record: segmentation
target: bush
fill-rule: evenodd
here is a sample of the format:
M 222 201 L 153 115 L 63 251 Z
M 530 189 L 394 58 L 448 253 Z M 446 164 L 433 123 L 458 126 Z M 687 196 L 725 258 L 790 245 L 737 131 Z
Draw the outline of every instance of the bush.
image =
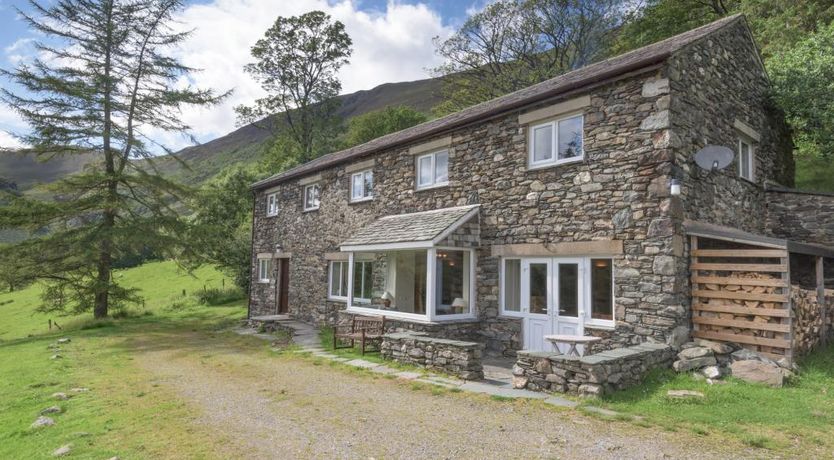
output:
M 229 288 L 211 288 L 196 292 L 194 296 L 199 304 L 214 306 L 223 305 L 236 301 L 244 299 L 245 295 L 242 289 L 235 287 Z

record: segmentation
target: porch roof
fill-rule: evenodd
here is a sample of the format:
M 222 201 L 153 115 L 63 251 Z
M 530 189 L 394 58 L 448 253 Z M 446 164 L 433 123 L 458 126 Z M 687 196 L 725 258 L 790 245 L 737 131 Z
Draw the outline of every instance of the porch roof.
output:
M 799 242 L 785 239 L 769 237 L 755 234 L 729 227 L 691 220 L 685 220 L 684 225 L 686 233 L 690 235 L 735 242 L 784 249 L 791 253 L 796 253 L 814 256 L 819 256 L 829 258 L 834 258 L 834 247 L 830 247 L 822 245 Z
M 363 228 L 340 244 L 340 249 L 344 252 L 371 250 L 419 248 L 433 247 L 478 213 L 479 205 L 469 205 L 405 214 L 387 216 L 380 218 Z

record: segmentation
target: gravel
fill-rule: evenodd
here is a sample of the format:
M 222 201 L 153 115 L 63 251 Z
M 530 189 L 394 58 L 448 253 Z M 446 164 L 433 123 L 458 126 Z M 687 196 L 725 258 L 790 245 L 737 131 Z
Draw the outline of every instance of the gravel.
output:
M 315 365 L 307 359 L 289 356 L 274 357 L 235 348 L 222 340 L 194 335 L 180 338 L 189 342 L 191 353 L 185 353 L 176 345 L 139 347 L 137 361 L 164 384 L 172 388 L 200 414 L 195 422 L 233 441 L 224 444 L 225 454 L 245 458 L 406 458 L 411 459 L 478 458 L 575 458 L 585 460 L 599 458 L 689 458 L 696 459 L 731 458 L 733 454 L 687 434 L 663 432 L 656 428 L 642 428 L 622 422 L 608 422 L 585 416 L 574 410 L 559 411 L 528 402 L 497 401 L 461 393 L 434 395 L 427 391 L 412 389 L 412 384 L 384 378 L 374 378 L 327 365 Z

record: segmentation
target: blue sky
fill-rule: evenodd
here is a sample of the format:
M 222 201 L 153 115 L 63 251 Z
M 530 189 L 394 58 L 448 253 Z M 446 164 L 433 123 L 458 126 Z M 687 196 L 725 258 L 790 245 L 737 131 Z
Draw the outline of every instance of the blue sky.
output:
M 354 52 L 350 63 L 340 74 L 344 93 L 367 89 L 388 82 L 414 80 L 430 77 L 429 70 L 441 63 L 434 51 L 433 36 L 447 37 L 472 11 L 482 8 L 486 0 L 442 1 L 438 0 L 415 0 L 403 1 L 369 0 L 339 1 L 327 0 L 196 0 L 189 2 L 179 18 L 187 27 L 195 29 L 194 35 L 177 53 L 182 62 L 204 70 L 193 78 L 196 85 L 221 90 L 234 89 L 234 94 L 226 104 L 210 109 L 186 109 L 181 117 L 193 126 L 193 133 L 202 142 L 224 135 L 235 128 L 233 106 L 248 103 L 263 95 L 258 85 L 242 72 L 242 66 L 249 61 L 248 50 L 277 16 L 291 16 L 315 9 L 321 9 L 344 23 L 354 42 Z M 10 68 L 32 55 L 31 40 L 37 38 L 18 17 L 14 10 L 15 6 L 29 10 L 26 0 L 0 0 L 0 68 Z M 8 107 L 0 105 L 0 147 L 15 147 L 16 142 L 7 132 L 19 132 L 26 128 Z M 158 132 L 154 137 L 169 147 L 180 148 L 188 145 L 187 139 Z M 9 81 L 0 80 L 0 84 L 9 87 Z

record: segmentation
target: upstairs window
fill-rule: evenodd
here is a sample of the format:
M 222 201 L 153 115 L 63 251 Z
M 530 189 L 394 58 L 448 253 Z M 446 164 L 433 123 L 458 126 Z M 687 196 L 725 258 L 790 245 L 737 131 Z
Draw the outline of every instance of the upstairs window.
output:
M 441 151 L 417 157 L 417 188 L 420 189 L 443 186 L 448 185 L 448 167 L 449 155 L 447 150 Z
M 261 283 L 269 283 L 271 280 L 272 260 L 267 258 L 258 259 L 258 281 Z
M 276 193 L 272 193 L 267 196 L 267 203 L 266 216 L 276 216 L 278 213 L 278 206 L 277 202 L 278 194 Z
M 565 163 L 580 161 L 584 158 L 583 139 L 583 115 L 577 115 L 536 125 L 530 127 L 529 144 L 529 166 L 533 168 L 550 166 Z
M 744 139 L 739 139 L 738 160 L 739 175 L 740 177 L 749 181 L 754 181 L 754 158 L 753 147 L 750 142 Z
M 317 184 L 312 184 L 304 187 L 303 210 L 306 211 L 310 211 L 319 209 L 320 205 L 320 186 Z
M 354 202 L 369 200 L 373 199 L 373 172 L 370 170 L 360 172 L 356 173 L 351 176 L 351 201 Z

